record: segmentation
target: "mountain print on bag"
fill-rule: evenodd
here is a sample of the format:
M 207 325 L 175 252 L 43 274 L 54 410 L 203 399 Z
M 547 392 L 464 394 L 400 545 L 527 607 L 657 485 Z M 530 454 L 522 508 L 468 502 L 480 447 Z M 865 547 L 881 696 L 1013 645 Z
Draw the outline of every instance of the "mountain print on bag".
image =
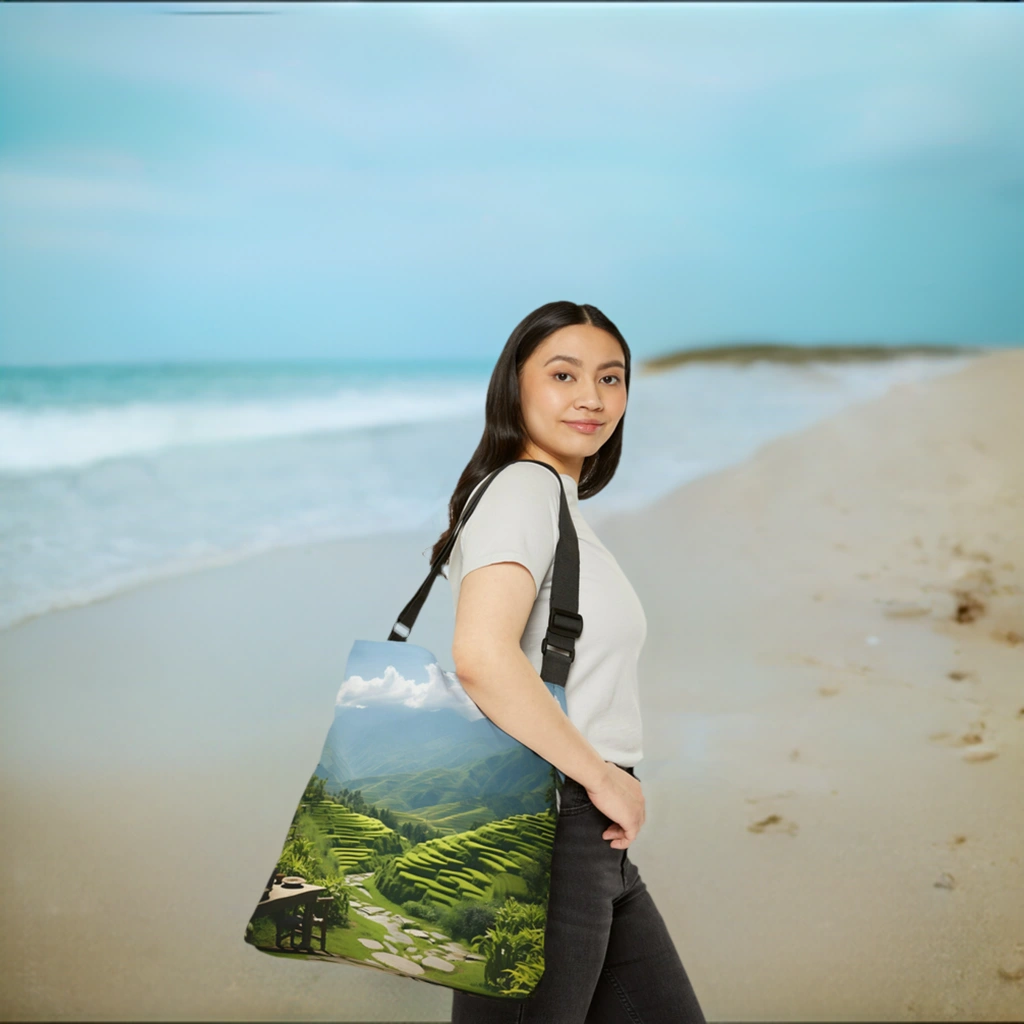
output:
M 443 669 L 432 652 L 407 641 L 355 641 L 336 700 L 335 715 L 316 768 L 297 807 L 275 870 L 248 924 L 245 940 L 268 954 L 366 966 L 483 995 L 517 999 L 529 997 L 544 971 L 544 939 L 556 821 L 555 794 L 564 780 L 562 773 L 484 716 L 453 673 Z M 545 683 L 564 712 L 565 686 Z

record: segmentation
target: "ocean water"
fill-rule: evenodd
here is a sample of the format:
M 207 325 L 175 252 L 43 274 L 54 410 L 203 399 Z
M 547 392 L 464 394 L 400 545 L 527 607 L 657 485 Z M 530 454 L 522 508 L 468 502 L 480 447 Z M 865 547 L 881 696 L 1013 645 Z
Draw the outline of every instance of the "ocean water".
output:
M 238 559 L 277 547 L 411 529 L 443 531 L 450 492 L 481 436 L 489 364 L 379 366 L 336 362 L 116 365 L 51 368 L 0 367 L 0 629 L 54 609 L 82 604 L 158 578 Z M 607 513 L 641 507 L 687 481 L 743 459 L 767 441 L 885 392 L 891 385 L 955 371 L 976 357 L 966 354 L 830 361 L 808 352 L 793 360 L 745 362 L 698 358 L 677 368 L 646 375 L 634 359 L 622 461 L 613 483 L 583 507 L 595 530 Z M 409 550 L 427 569 L 427 553 Z

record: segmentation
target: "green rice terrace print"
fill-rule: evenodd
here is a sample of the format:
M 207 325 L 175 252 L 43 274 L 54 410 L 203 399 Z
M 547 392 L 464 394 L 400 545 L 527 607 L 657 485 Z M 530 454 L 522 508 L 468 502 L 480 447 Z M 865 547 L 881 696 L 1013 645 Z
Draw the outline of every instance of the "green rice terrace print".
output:
M 487 719 L 464 691 L 456 675 L 443 669 L 430 651 L 406 641 L 355 641 L 320 760 L 301 797 L 275 869 L 247 926 L 245 940 L 266 953 L 371 967 L 419 980 L 501 998 L 529 997 L 543 973 L 545 928 L 556 820 L 555 794 L 565 780 L 561 772 Z M 564 711 L 564 687 L 545 683 Z

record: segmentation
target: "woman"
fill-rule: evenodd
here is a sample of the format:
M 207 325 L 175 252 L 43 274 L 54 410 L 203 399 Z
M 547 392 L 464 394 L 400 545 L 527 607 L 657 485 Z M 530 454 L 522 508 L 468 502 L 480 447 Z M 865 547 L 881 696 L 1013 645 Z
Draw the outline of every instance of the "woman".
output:
M 614 559 L 579 513 L 579 500 L 596 494 L 610 482 L 619 463 L 630 373 L 630 350 L 616 326 L 595 307 L 563 301 L 540 306 L 514 329 L 498 360 L 487 389 L 485 434 L 458 482 L 449 507 L 450 525 L 430 553 L 435 559 L 474 490 L 492 470 L 518 460 L 539 460 L 558 470 L 579 540 L 579 612 L 585 622 L 565 688 L 567 717 L 540 678 L 541 642 L 547 627 L 553 559 L 558 537 L 560 490 L 552 472 L 529 461 L 505 469 L 490 482 L 452 549 L 449 572 L 456 609 L 452 655 L 456 673 L 470 697 L 494 723 L 567 775 L 558 803 L 542 978 L 528 1000 L 506 1002 L 454 989 L 452 1024 L 570 1024 L 704 1022 L 703 1013 L 660 913 L 627 852 L 645 820 L 645 800 L 633 767 L 642 757 L 636 666 L 647 625 L 639 599 Z

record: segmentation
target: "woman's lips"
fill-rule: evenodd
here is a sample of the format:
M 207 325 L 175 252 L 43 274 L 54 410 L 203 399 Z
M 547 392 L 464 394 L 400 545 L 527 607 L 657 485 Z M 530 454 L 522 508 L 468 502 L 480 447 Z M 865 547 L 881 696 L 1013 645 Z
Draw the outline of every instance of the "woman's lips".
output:
M 586 423 L 580 422 L 564 421 L 566 424 L 580 432 L 591 434 L 601 427 L 604 424 L 598 423 Z

